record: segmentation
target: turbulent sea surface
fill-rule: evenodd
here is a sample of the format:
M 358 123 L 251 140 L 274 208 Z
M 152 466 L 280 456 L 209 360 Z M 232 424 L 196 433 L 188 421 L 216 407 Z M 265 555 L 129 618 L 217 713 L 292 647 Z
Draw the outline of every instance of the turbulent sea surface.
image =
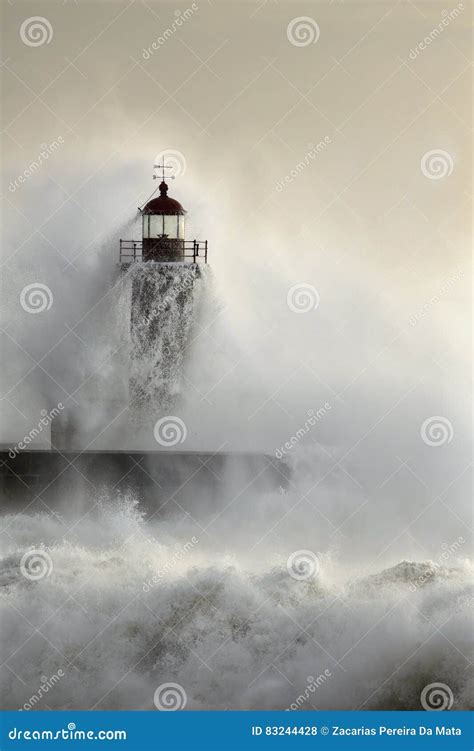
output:
M 367 576 L 351 577 L 347 571 L 338 573 L 337 561 L 326 567 L 323 558 L 319 574 L 300 581 L 289 575 L 285 561 L 268 553 L 256 568 L 242 551 L 233 555 L 213 552 L 204 537 L 190 535 L 173 519 L 155 524 L 145 519 L 134 499 L 120 498 L 113 503 L 99 501 L 97 509 L 72 523 L 55 514 L 4 516 L 0 578 L 3 655 L 2 694 L 9 709 L 21 708 L 49 681 L 33 708 L 154 709 L 154 692 L 162 683 L 178 683 L 187 695 L 187 709 L 302 708 L 420 709 L 420 694 L 427 683 L 442 682 L 452 691 L 455 709 L 467 709 L 471 672 L 468 662 L 472 624 L 469 611 L 472 604 L 471 569 L 466 563 L 401 562 L 394 566 Z
M 246 348 L 226 367 L 228 337 L 205 337 L 192 397 L 202 409 L 189 415 L 189 434 L 198 437 L 192 447 L 201 450 L 202 435 L 210 446 L 224 446 L 229 455 L 221 467 L 200 459 L 186 476 L 178 456 L 169 455 L 170 483 L 157 481 L 144 456 L 135 467 L 145 474 L 126 496 L 104 487 L 104 492 L 79 473 L 85 482 L 81 491 L 61 473 L 19 513 L 4 514 L 0 540 L 0 622 L 3 627 L 1 684 L 6 709 L 156 709 L 156 692 L 169 683 L 186 709 L 422 709 L 425 689 L 435 684 L 453 710 L 468 708 L 472 696 L 472 565 L 468 562 L 462 479 L 466 467 L 451 467 L 448 487 L 441 494 L 438 487 L 437 462 L 421 463 L 421 474 L 429 479 L 432 489 L 398 458 L 394 442 L 401 437 L 403 454 L 431 451 L 419 438 L 419 421 L 387 427 L 388 433 L 374 435 L 348 472 L 341 462 L 373 431 L 370 428 L 355 442 L 342 434 L 366 403 L 359 399 L 337 424 L 337 399 L 329 407 L 336 424 L 326 444 L 319 430 L 307 445 L 291 446 L 291 479 L 264 452 L 275 456 L 271 423 L 261 418 L 271 447 L 256 451 L 254 461 L 238 456 L 226 410 L 229 405 L 244 415 L 244 431 L 236 445 L 250 452 L 248 441 L 254 429 L 249 417 L 257 413 L 245 402 L 249 386 L 258 383 Z M 207 300 L 212 315 L 201 327 L 197 313 L 211 292 L 209 271 L 178 264 L 139 264 L 124 278 L 109 338 L 113 349 L 123 340 L 122 368 L 111 365 L 102 377 L 105 397 L 109 390 L 120 403 L 118 416 L 129 406 L 133 413 L 133 426 L 117 424 L 115 435 L 129 451 L 130 429 L 145 416 L 153 427 L 159 415 L 172 415 L 182 397 L 194 326 L 205 333 L 217 317 L 213 299 Z M 78 410 L 83 447 L 117 418 L 98 407 Z M 238 391 L 226 384 L 221 397 L 225 411 L 207 400 L 240 360 L 246 362 L 245 382 Z M 143 418 L 147 442 L 142 445 L 157 451 L 157 436 Z M 308 559 L 314 570 L 288 566 L 291 558 Z M 405 446 L 405 428 L 422 449 Z M 306 416 L 312 395 L 304 399 Z M 255 401 L 259 410 L 269 399 Z

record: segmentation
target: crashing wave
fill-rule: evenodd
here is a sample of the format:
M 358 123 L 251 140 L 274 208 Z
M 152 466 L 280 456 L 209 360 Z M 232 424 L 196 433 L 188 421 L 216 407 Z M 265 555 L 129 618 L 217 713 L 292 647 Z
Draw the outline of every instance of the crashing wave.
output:
M 203 272 L 198 264 L 176 263 L 158 263 L 150 262 L 135 265 L 130 274 L 131 294 L 131 328 L 130 405 L 136 411 L 144 410 L 151 405 L 166 409 L 181 392 L 185 356 L 195 316 L 195 287 Z
M 178 683 L 186 692 L 188 709 L 300 708 L 305 709 L 419 709 L 422 687 L 437 680 L 448 685 L 455 696 L 455 710 L 469 706 L 469 652 L 471 640 L 471 606 L 470 569 L 462 564 L 432 577 L 429 586 L 410 587 L 431 568 L 428 564 L 405 561 L 355 584 L 341 584 L 322 567 L 318 576 L 299 581 L 289 576 L 285 563 L 274 561 L 258 575 L 243 555 L 227 559 L 214 551 L 206 535 L 190 536 L 188 528 L 163 521 L 155 527 L 145 520 L 133 498 L 122 498 L 115 507 L 104 501 L 94 512 L 84 516 L 67 535 L 63 519 L 44 514 L 3 518 L 16 547 L 2 550 L 0 602 L 4 649 L 10 670 L 2 671 L 3 693 L 8 708 L 21 708 L 44 678 L 63 671 L 65 675 L 34 708 L 152 709 L 155 689 L 164 682 Z M 24 577 L 19 562 L 39 539 L 51 562 L 51 570 L 35 582 Z M 310 678 L 318 684 L 314 691 L 306 689 Z

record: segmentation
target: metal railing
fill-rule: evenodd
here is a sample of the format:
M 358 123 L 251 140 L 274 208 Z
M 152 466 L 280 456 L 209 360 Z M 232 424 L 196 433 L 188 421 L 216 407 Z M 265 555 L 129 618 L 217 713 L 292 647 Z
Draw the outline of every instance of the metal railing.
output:
M 203 262 L 207 264 L 208 245 L 208 241 L 200 241 L 195 240 L 191 241 L 181 241 L 182 252 L 176 255 L 180 260 L 191 259 L 193 263 Z M 125 240 L 120 239 L 120 257 L 119 264 L 125 264 L 134 263 L 143 261 L 143 241 Z

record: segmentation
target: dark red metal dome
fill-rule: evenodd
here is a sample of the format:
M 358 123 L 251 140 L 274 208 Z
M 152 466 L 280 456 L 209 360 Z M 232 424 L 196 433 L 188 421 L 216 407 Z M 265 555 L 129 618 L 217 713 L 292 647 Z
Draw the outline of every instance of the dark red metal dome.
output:
M 146 204 L 142 211 L 143 214 L 168 215 L 184 215 L 186 212 L 180 203 L 176 200 L 167 196 L 168 187 L 165 182 L 161 182 L 159 187 L 160 191 L 160 196 L 152 199 Z

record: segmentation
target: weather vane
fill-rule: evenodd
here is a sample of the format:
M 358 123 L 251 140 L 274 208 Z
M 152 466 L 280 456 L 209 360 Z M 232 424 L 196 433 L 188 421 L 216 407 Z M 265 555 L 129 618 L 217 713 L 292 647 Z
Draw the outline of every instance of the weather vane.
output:
M 159 176 L 164 181 L 166 177 L 169 179 L 175 179 L 174 175 L 170 175 L 166 176 L 165 171 L 165 169 L 173 169 L 172 165 L 165 165 L 164 155 L 161 164 L 154 164 L 154 169 L 157 170 L 157 169 L 161 170 L 162 175 L 158 175 L 154 174 L 152 179 L 157 179 Z

